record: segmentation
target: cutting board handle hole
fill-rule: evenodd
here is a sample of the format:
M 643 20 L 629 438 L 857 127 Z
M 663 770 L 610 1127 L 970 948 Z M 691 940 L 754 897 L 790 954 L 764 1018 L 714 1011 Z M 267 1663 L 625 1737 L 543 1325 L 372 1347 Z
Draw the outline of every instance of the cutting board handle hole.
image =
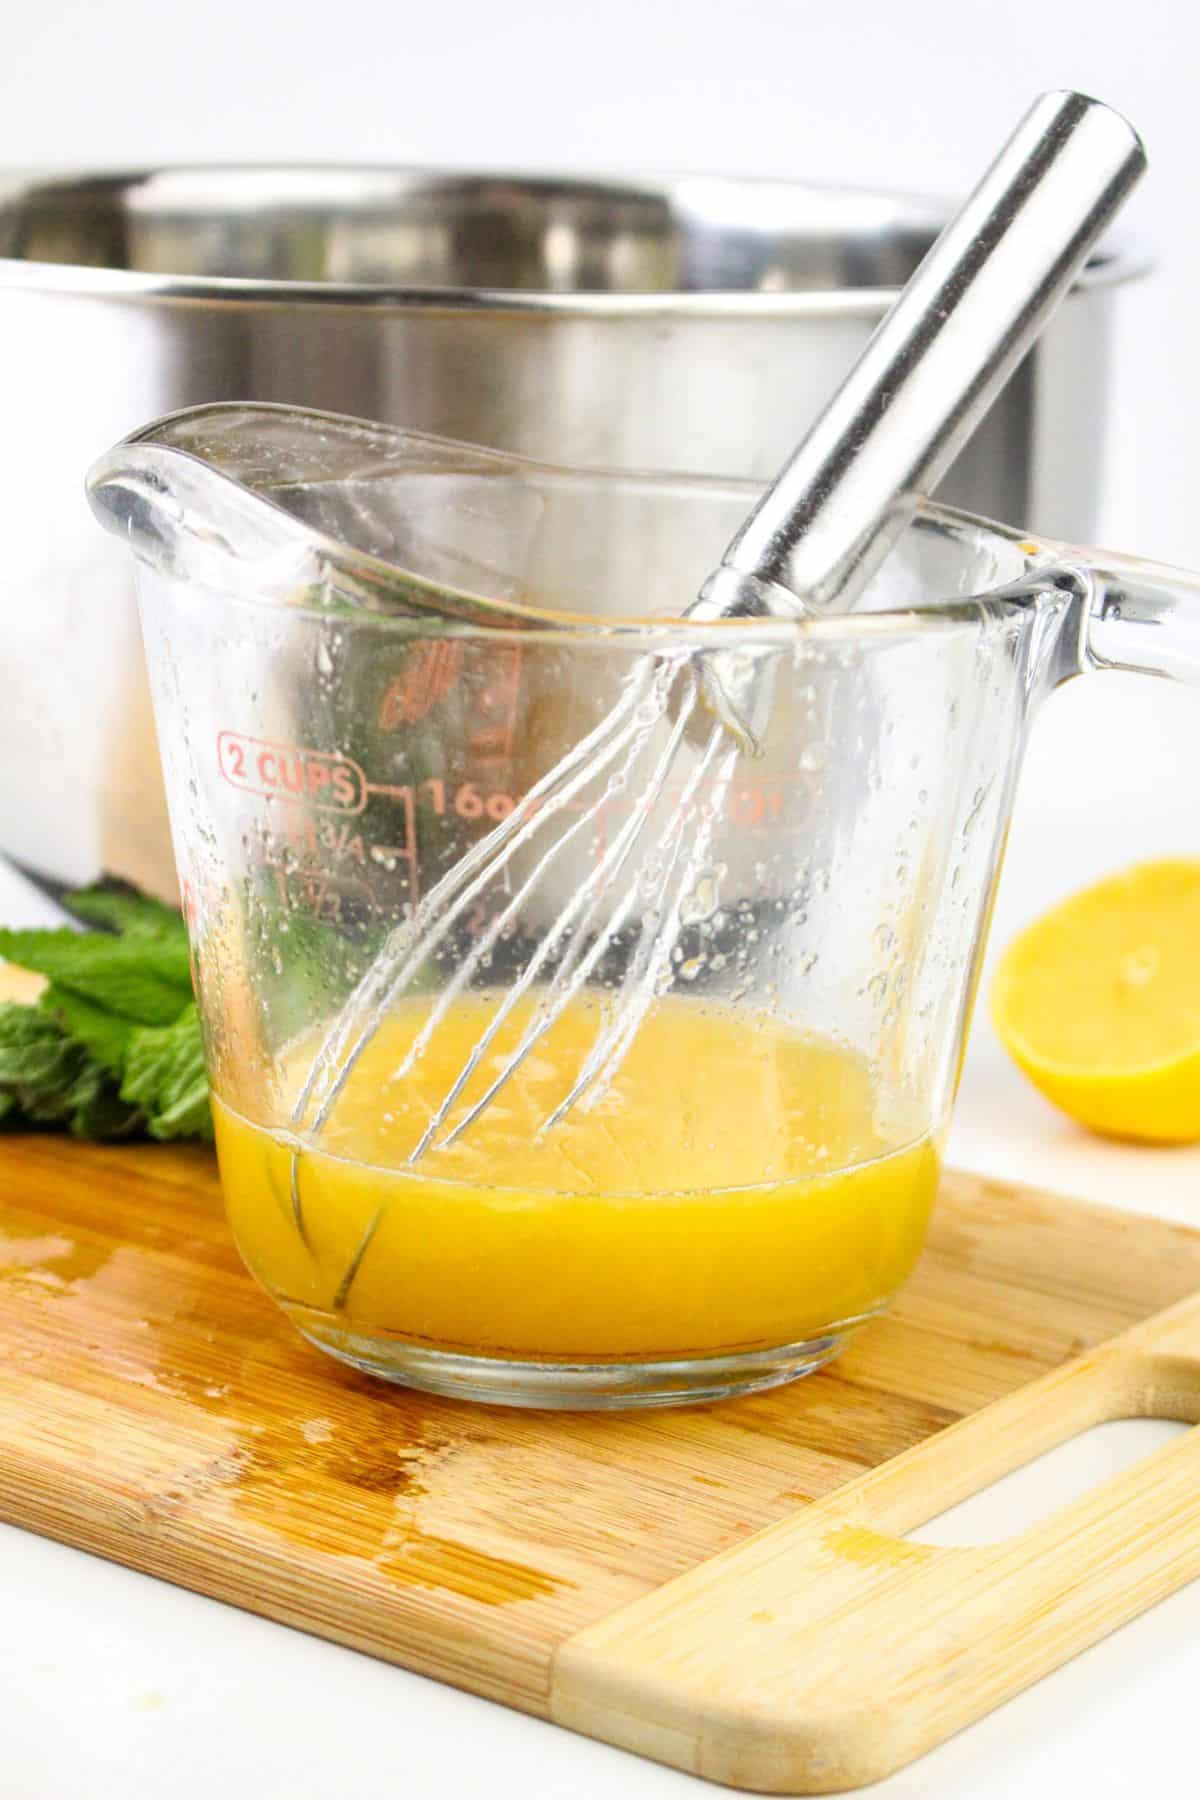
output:
M 905 1534 L 909 1541 L 943 1547 L 980 1547 L 993 1545 L 1028 1531 L 1192 1428 L 1178 1419 L 1158 1417 L 1129 1417 L 1090 1426 Z

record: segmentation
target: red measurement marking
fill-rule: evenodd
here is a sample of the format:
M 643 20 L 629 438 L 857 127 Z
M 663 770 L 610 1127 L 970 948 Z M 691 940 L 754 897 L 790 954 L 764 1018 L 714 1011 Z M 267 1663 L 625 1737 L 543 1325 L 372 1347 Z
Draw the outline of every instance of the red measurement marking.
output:
M 754 835 L 783 822 L 787 816 L 789 791 L 797 787 L 797 777 L 784 773 L 765 782 L 741 785 L 730 790 L 724 797 L 721 824 L 730 827 L 739 835 Z M 679 814 L 690 823 L 711 816 L 718 783 L 704 783 L 685 801 L 686 784 L 681 781 L 665 784 L 659 803 L 666 815 Z M 597 857 L 602 856 L 609 842 L 610 819 L 627 819 L 640 803 L 634 794 L 607 798 L 596 811 L 595 849 Z M 576 814 L 589 810 L 589 802 L 577 800 L 566 807 L 565 812 Z
M 464 646 L 455 640 L 430 640 L 418 644 L 408 651 L 400 674 L 385 691 L 379 708 L 378 721 L 380 729 L 390 731 L 422 721 L 454 686 L 462 666 Z
M 367 783 L 363 770 L 352 759 L 330 753 L 252 737 L 224 730 L 217 737 L 217 757 L 223 778 L 236 788 L 287 803 L 309 805 L 317 809 L 352 814 L 361 813 L 367 802 Z
M 375 889 L 383 882 L 391 889 L 398 866 L 407 864 L 405 898 L 414 903 L 418 897 L 416 853 L 404 845 L 380 845 L 356 829 L 357 819 L 315 816 L 291 809 L 277 813 L 269 824 L 260 816 L 244 816 L 240 825 L 242 841 L 254 866 L 270 872 L 282 902 L 295 904 L 326 920 L 340 921 L 344 903 L 351 900 L 375 913 L 383 903 Z
M 299 905 L 313 916 L 335 924 L 344 922 L 344 909 L 351 901 L 372 914 L 377 910 L 377 903 L 370 887 L 364 882 L 342 878 L 322 871 L 286 870 L 271 865 L 281 904 L 289 908 Z
M 410 897 L 414 905 L 420 898 L 420 875 L 417 851 L 414 791 L 411 785 L 397 786 L 367 783 L 368 795 L 379 795 L 401 803 L 403 808 L 403 843 L 384 845 L 374 843 L 371 847 L 376 858 L 383 857 L 385 869 L 387 860 L 392 858 L 408 863 Z
M 368 795 L 379 795 L 402 803 L 404 816 L 404 843 L 398 853 L 408 857 L 412 856 L 415 848 L 416 836 L 414 790 L 411 785 L 395 785 L 367 783 Z
M 355 817 L 314 817 L 311 813 L 291 811 L 279 815 L 269 828 L 259 819 L 245 821 L 244 835 L 252 837 L 264 856 L 282 858 L 286 855 L 325 865 L 350 862 L 365 866 L 371 841 L 357 828 Z
M 781 787 L 748 786 L 732 790 L 727 800 L 727 811 L 730 822 L 736 826 L 750 828 L 766 823 L 778 822 L 784 814 L 785 796 Z
M 464 782 L 448 787 L 441 777 L 433 777 L 416 785 L 388 786 L 371 783 L 368 791 L 403 800 L 406 808 L 409 840 L 413 839 L 416 796 L 424 796 L 433 814 L 444 816 L 449 812 L 467 821 L 484 819 L 497 824 L 513 811 L 516 801 L 512 794 L 504 790 L 482 788 L 474 782 Z
M 523 652 L 519 643 L 489 651 L 489 679 L 477 698 L 480 719 L 468 737 L 468 750 L 474 760 L 480 763 L 511 762 L 520 698 L 520 682 Z
M 472 682 L 466 697 L 472 715 L 460 727 L 474 763 L 511 760 L 519 704 L 522 649 L 515 644 L 488 649 L 486 681 Z M 426 719 L 459 682 L 464 660 L 464 644 L 453 640 L 431 640 L 412 646 L 397 677 L 387 686 L 378 709 L 378 726 L 385 731 L 397 731 Z

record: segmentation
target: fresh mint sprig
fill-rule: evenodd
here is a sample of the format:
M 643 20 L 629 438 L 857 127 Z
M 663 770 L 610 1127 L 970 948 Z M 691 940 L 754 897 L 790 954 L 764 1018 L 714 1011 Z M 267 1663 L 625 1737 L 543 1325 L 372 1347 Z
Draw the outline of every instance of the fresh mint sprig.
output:
M 133 890 L 104 886 L 67 897 L 75 914 L 102 928 L 86 934 L 65 930 L 0 930 L 0 957 L 46 977 L 49 984 L 35 1005 L 0 1004 L 0 1124 L 10 1129 L 61 1125 L 80 1138 L 109 1139 L 146 1134 L 156 1138 L 212 1138 L 212 1127 L 198 1014 L 192 992 L 186 931 L 179 913 Z

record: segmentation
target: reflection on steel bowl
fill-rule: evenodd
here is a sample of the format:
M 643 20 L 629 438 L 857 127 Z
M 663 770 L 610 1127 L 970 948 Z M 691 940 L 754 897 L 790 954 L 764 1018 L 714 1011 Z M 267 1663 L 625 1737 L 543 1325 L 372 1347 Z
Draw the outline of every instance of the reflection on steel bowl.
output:
M 145 420 L 191 404 L 232 398 L 286 402 L 388 421 L 553 460 L 619 468 L 769 477 L 831 393 L 938 230 L 947 209 L 937 202 L 881 193 L 742 178 L 557 178 L 373 168 L 223 168 L 0 179 L 0 380 L 10 452 L 4 489 L 6 673 L 0 719 L 0 849 L 43 877 L 75 883 L 114 872 L 166 893 L 175 882 L 126 557 L 97 531 L 82 498 L 82 474 L 100 451 Z M 1059 314 L 939 491 L 947 501 L 1084 540 L 1094 524 L 1114 287 L 1140 269 L 1138 258 L 1111 248 L 1094 255 Z

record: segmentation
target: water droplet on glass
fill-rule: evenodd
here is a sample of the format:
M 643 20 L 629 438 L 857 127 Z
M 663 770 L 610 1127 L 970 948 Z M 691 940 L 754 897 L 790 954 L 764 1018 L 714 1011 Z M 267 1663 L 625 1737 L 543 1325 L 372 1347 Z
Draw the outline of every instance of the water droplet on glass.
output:
M 716 870 L 705 870 L 699 876 L 691 894 L 684 899 L 680 915 L 684 923 L 697 923 L 710 917 L 717 909 L 719 874 Z

